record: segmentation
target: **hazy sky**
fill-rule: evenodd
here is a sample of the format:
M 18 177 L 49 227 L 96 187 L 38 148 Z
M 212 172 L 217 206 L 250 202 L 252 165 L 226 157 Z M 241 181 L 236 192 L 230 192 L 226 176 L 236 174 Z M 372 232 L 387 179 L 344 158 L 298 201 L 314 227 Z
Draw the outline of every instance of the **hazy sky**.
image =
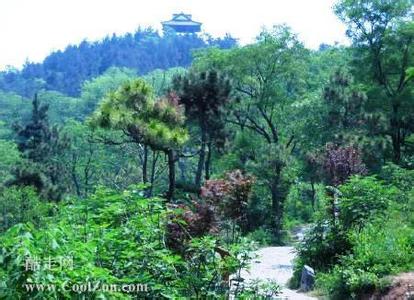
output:
M 333 0 L 146 0 L 0 0 L 0 69 L 4 69 L 8 65 L 20 67 L 26 59 L 33 61 L 42 61 L 52 50 L 63 49 L 69 44 L 78 43 L 85 39 L 93 41 L 114 33 L 120 34 L 128 32 L 134 32 L 139 25 L 160 28 L 160 21 L 171 19 L 172 13 L 181 11 L 192 14 L 194 20 L 203 22 L 203 30 L 215 36 L 221 36 L 228 32 L 243 43 L 251 42 L 260 31 L 263 26 L 269 27 L 275 24 L 285 23 L 292 27 L 308 47 L 316 48 L 321 42 L 332 43 L 336 41 L 343 43 L 347 41 L 344 35 L 344 27 L 332 12 Z

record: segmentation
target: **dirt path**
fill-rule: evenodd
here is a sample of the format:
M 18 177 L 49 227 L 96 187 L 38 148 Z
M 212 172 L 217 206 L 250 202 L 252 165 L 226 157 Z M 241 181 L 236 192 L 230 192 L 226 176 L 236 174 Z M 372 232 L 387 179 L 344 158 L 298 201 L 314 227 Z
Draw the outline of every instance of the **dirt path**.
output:
M 249 271 L 245 270 L 241 272 L 241 277 L 248 281 L 254 279 L 259 279 L 264 280 L 269 279 L 274 280 L 283 287 L 281 295 L 276 299 L 282 299 L 297 300 L 301 299 L 306 300 L 317 299 L 287 288 L 286 285 L 293 272 L 293 260 L 295 256 L 294 249 L 293 247 L 267 247 L 258 250 L 256 253 L 258 254 L 258 258 L 253 261 Z

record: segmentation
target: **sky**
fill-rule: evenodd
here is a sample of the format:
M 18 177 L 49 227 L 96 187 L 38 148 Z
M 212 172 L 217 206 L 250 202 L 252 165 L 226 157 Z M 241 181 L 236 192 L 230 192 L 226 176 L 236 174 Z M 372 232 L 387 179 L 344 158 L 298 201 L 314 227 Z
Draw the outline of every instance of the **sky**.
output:
M 239 39 L 241 44 L 251 43 L 263 28 L 284 23 L 290 26 L 308 48 L 316 48 L 322 43 L 347 43 L 345 28 L 331 10 L 335 0 L 0 0 L 0 71 L 9 66 L 20 68 L 26 60 L 40 62 L 52 51 L 62 49 L 71 44 L 78 44 L 83 40 L 96 41 L 108 35 L 133 32 L 140 26 L 161 29 L 160 21 L 170 20 L 173 13 L 183 12 L 193 14 L 193 20 L 203 22 L 202 30 L 214 36 L 222 36 L 227 33 Z

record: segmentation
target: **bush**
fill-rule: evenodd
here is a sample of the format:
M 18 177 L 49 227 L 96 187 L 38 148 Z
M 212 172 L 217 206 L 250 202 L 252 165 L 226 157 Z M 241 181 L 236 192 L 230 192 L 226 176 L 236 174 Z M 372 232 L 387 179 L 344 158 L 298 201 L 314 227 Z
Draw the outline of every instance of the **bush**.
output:
M 351 178 L 348 182 L 340 187 L 341 196 L 339 202 L 339 216 L 341 224 L 345 230 L 354 226 L 360 228 L 370 221 L 373 216 L 375 218 L 386 213 L 386 210 L 391 202 L 396 202 L 401 192 L 395 187 L 387 186 L 385 185 L 374 177 L 362 177 L 356 176 Z
M 0 299 L 11 299 L 17 298 L 62 299 L 76 298 L 76 292 L 61 289 L 26 292 L 25 283 L 53 284 L 60 287 L 64 284 L 69 287 L 74 284 L 88 282 L 106 284 L 147 284 L 148 290 L 143 296 L 150 298 L 187 298 L 196 296 L 200 298 L 225 296 L 228 291 L 227 279 L 229 275 L 246 266 L 249 256 L 250 243 L 231 245 L 226 249 L 217 249 L 218 241 L 212 236 L 203 236 L 189 241 L 183 252 L 178 254 L 168 249 L 165 244 L 167 223 L 171 212 L 166 209 L 162 198 L 144 198 L 142 190 L 133 188 L 121 193 L 102 188 L 89 198 L 60 204 L 60 212 L 55 216 L 41 229 L 36 229 L 31 223 L 15 225 L 0 237 Z M 97 291 L 81 295 L 88 299 L 108 298 L 113 299 L 129 299 L 140 296 L 117 292 Z M 50 269 L 43 265 L 44 260 L 50 258 L 54 259 L 72 257 L 73 267 L 63 267 L 59 265 Z M 25 262 L 29 259 L 39 258 L 42 264 L 39 269 L 25 270 Z
M 20 187 L 0 188 L 0 213 L 1 211 L 0 220 L 0 232 L 6 231 L 9 228 L 16 224 L 30 222 L 37 226 L 41 224 L 44 217 L 50 213 L 53 205 L 42 201 L 32 187 Z
M 213 180 L 207 180 L 201 190 L 201 195 L 203 199 L 217 208 L 223 219 L 227 219 L 232 221 L 233 225 L 237 225 L 241 229 L 244 234 L 247 230 L 247 210 L 252 188 L 255 181 L 255 178 L 249 175 L 244 174 L 239 170 L 234 170 L 225 174 L 225 179 Z
M 170 205 L 171 211 L 170 209 L 166 230 L 166 245 L 171 249 L 175 251 L 184 251 L 186 248 L 189 241 L 193 238 L 200 237 L 214 232 L 218 229 L 215 227 L 216 223 L 214 212 L 211 206 L 205 203 L 198 203 L 194 201 L 193 204 L 193 208 L 182 204 L 174 205 Z
M 414 186 L 414 170 L 410 170 L 404 169 L 396 165 L 392 164 L 386 164 L 382 169 L 379 175 L 379 177 L 387 183 L 396 187 L 402 191 L 406 192 L 411 191 Z
M 407 171 L 394 166 L 389 166 L 383 169 L 381 177 L 384 181 L 371 176 L 363 177 L 355 176 L 339 187 L 336 200 L 330 203 L 335 205 L 335 217 L 331 209 L 320 214 L 314 227 L 305 237 L 304 243 L 298 246 L 299 256 L 295 264 L 294 277 L 291 281 L 291 286 L 298 287 L 300 272 L 304 264 L 312 266 L 317 272 L 317 286 L 333 298 L 342 299 L 352 297 L 357 297 L 372 290 L 381 288 L 382 279 L 387 275 L 414 268 L 414 221 L 413 217 L 414 207 L 414 190 L 409 185 L 410 177 Z
M 271 245 L 273 238 L 273 237 L 272 233 L 263 228 L 260 228 L 248 234 L 248 238 L 255 241 L 259 244 L 263 246 L 266 246 Z
M 407 226 L 402 226 L 397 222 L 389 222 L 385 224 L 382 219 L 375 224 L 368 224 L 361 232 L 353 231 L 350 236 L 353 246 L 350 254 L 341 257 L 339 264 L 335 265 L 331 271 L 326 273 L 317 274 L 317 286 L 334 298 L 341 299 L 351 297 L 358 297 L 365 293 L 381 288 L 381 278 L 387 275 L 409 270 L 414 267 L 414 229 Z

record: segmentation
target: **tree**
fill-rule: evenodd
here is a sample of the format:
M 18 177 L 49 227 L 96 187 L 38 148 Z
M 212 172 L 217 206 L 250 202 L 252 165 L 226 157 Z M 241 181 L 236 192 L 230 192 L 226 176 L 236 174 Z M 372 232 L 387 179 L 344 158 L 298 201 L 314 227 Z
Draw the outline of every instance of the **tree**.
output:
M 21 155 L 17 148 L 17 145 L 11 141 L 0 139 L 0 158 L 1 156 L 0 165 L 0 186 L 6 182 L 11 179 L 13 167 L 17 164 L 21 162 Z
M 120 136 L 119 131 L 113 130 L 107 130 L 99 128 L 92 128 L 86 124 L 71 120 L 65 124 L 62 130 L 67 137 L 71 140 L 71 144 L 65 152 L 65 156 L 61 158 L 64 162 L 68 171 L 72 184 L 68 184 L 72 193 L 80 197 L 85 198 L 95 191 L 96 187 L 100 186 L 104 186 L 119 190 L 128 187 L 141 181 L 142 177 L 142 149 L 134 143 L 123 143 L 126 137 Z M 156 179 L 158 179 L 165 166 L 158 159 L 156 177 L 152 181 L 150 177 L 148 182 L 152 185 Z M 149 165 L 154 161 L 149 160 Z M 160 157 L 160 152 L 156 154 Z
M 323 93 L 323 98 L 325 102 L 327 110 L 325 118 L 326 122 L 326 128 L 329 132 L 330 136 L 326 142 L 331 141 L 335 138 L 338 139 L 338 134 L 342 136 L 347 134 L 350 131 L 352 131 L 364 124 L 364 105 L 366 101 L 366 95 L 358 90 L 353 85 L 353 80 L 352 76 L 345 72 L 338 70 L 331 77 L 329 83 L 325 87 Z
M 33 105 L 31 118 L 29 122 L 23 126 L 17 125 L 15 126 L 17 146 L 26 162 L 18 166 L 15 171 L 15 178 L 8 183 L 14 185 L 31 185 L 36 187 L 38 192 L 42 194 L 48 199 L 56 201 L 61 199 L 66 189 L 64 184 L 65 178 L 65 169 L 60 158 L 69 144 L 68 139 L 60 133 L 60 129 L 55 126 L 50 126 L 48 120 L 48 105 L 41 105 L 36 94 L 31 105 Z
M 225 137 L 224 129 L 225 127 L 225 108 L 230 99 L 231 86 L 228 78 L 214 70 L 206 72 L 194 73 L 192 72 L 185 76 L 178 76 L 174 78 L 174 89 L 180 98 L 180 102 L 184 104 L 187 119 L 196 123 L 199 128 L 201 138 L 198 164 L 195 179 L 195 185 L 200 187 L 201 183 L 203 170 L 205 170 L 205 179 L 208 180 L 210 176 L 211 158 L 213 148 L 219 148 L 223 145 Z
M 412 89 L 408 88 L 411 80 L 410 71 L 414 64 L 414 54 L 413 50 L 414 36 L 414 24 L 411 20 L 413 0 L 371 0 L 367 1 L 353 0 L 341 0 L 335 7 L 335 12 L 348 27 L 347 34 L 353 41 L 360 59 L 357 63 L 364 69 L 361 73 L 365 76 L 362 80 L 373 79 L 375 84 L 371 89 L 374 99 L 384 99 L 383 103 L 386 107 L 385 112 L 388 119 L 388 128 L 386 134 L 391 138 L 393 151 L 393 162 L 400 162 L 403 147 L 407 136 L 411 130 L 409 125 L 412 112 Z M 370 68 L 364 68 L 367 64 Z M 372 84 L 368 80 L 368 85 Z
M 228 51 L 221 51 L 213 50 L 206 53 L 203 60 L 201 55 L 196 62 L 200 67 L 213 66 L 228 75 L 231 79 L 236 100 L 231 104 L 231 112 L 226 121 L 241 131 L 249 131 L 255 134 L 259 139 L 254 152 L 248 155 L 249 159 L 244 159 L 244 168 L 248 168 L 252 165 L 258 182 L 262 182 L 267 188 L 271 201 L 271 224 L 275 237 L 279 240 L 281 232 L 284 202 L 289 186 L 290 180 L 285 180 L 290 161 L 288 157 L 295 147 L 296 141 L 294 122 L 297 109 L 296 103 L 301 100 L 305 90 L 306 82 L 308 52 L 293 33 L 286 26 L 277 26 L 269 31 L 263 31 L 257 39 L 257 43 Z
M 60 92 L 73 97 L 77 96 L 81 93 L 82 83 L 88 80 L 92 80 L 105 72 L 111 67 L 128 68 L 136 71 L 140 76 L 157 69 L 167 69 L 175 67 L 188 67 L 191 63 L 193 50 L 210 47 L 227 48 L 234 47 L 237 43 L 235 39 L 227 35 L 222 38 L 203 37 L 198 35 L 160 34 L 152 28 L 139 28 L 133 33 L 127 33 L 123 36 L 111 35 L 99 41 L 83 41 L 77 45 L 68 45 L 64 50 L 54 51 L 40 63 L 27 62 L 22 70 L 10 69 L 4 72 L 0 72 L 0 89 L 15 92 L 23 96 L 32 97 L 34 92 L 43 88 Z
M 329 197 L 329 204 L 328 208 L 332 223 L 336 227 L 337 220 L 338 206 L 340 193 L 337 187 L 347 182 L 348 179 L 353 175 L 364 175 L 367 171 L 365 166 L 362 161 L 360 150 L 354 146 L 338 146 L 334 144 L 327 144 L 325 150 L 322 154 L 319 161 L 323 179 L 328 186 L 327 189 L 327 193 Z
M 153 87 L 154 91 L 157 96 L 162 96 L 166 94 L 171 89 L 173 80 L 174 77 L 180 75 L 185 75 L 187 70 L 182 67 L 176 67 L 165 70 L 161 69 L 157 69 L 141 77 Z
M 366 168 L 362 161 L 360 151 L 356 148 L 352 146 L 343 147 L 339 147 L 333 144 L 328 144 L 327 143 L 322 162 L 322 166 L 324 170 L 324 175 L 325 181 L 328 185 L 337 186 L 344 184 L 351 175 L 360 174 L 366 174 Z
M 13 139 L 12 125 L 23 120 L 30 119 L 31 107 L 31 101 L 16 94 L 12 93 L 7 93 L 0 90 L 0 120 L 2 127 L 1 138 Z
M 0 187 L 0 233 L 4 233 L 8 229 L 16 224 L 22 223 L 21 224 L 30 222 L 31 224 L 38 225 L 43 224 L 46 216 L 50 213 L 50 204 L 40 199 L 38 194 L 31 186 L 21 187 L 12 186 L 14 187 Z
M 149 146 L 154 151 L 161 151 L 168 157 L 169 179 L 169 186 L 167 194 L 167 199 L 172 200 L 175 188 L 175 163 L 177 159 L 177 151 L 184 144 L 188 137 L 187 130 L 183 128 L 184 122 L 184 117 L 179 105 L 178 100 L 174 95 L 169 95 L 156 101 L 153 94 L 152 88 L 143 79 L 136 79 L 125 84 L 120 87 L 114 92 L 109 93 L 95 112 L 91 119 L 91 124 L 105 128 L 109 128 L 119 130 L 133 142 L 139 145 Z

